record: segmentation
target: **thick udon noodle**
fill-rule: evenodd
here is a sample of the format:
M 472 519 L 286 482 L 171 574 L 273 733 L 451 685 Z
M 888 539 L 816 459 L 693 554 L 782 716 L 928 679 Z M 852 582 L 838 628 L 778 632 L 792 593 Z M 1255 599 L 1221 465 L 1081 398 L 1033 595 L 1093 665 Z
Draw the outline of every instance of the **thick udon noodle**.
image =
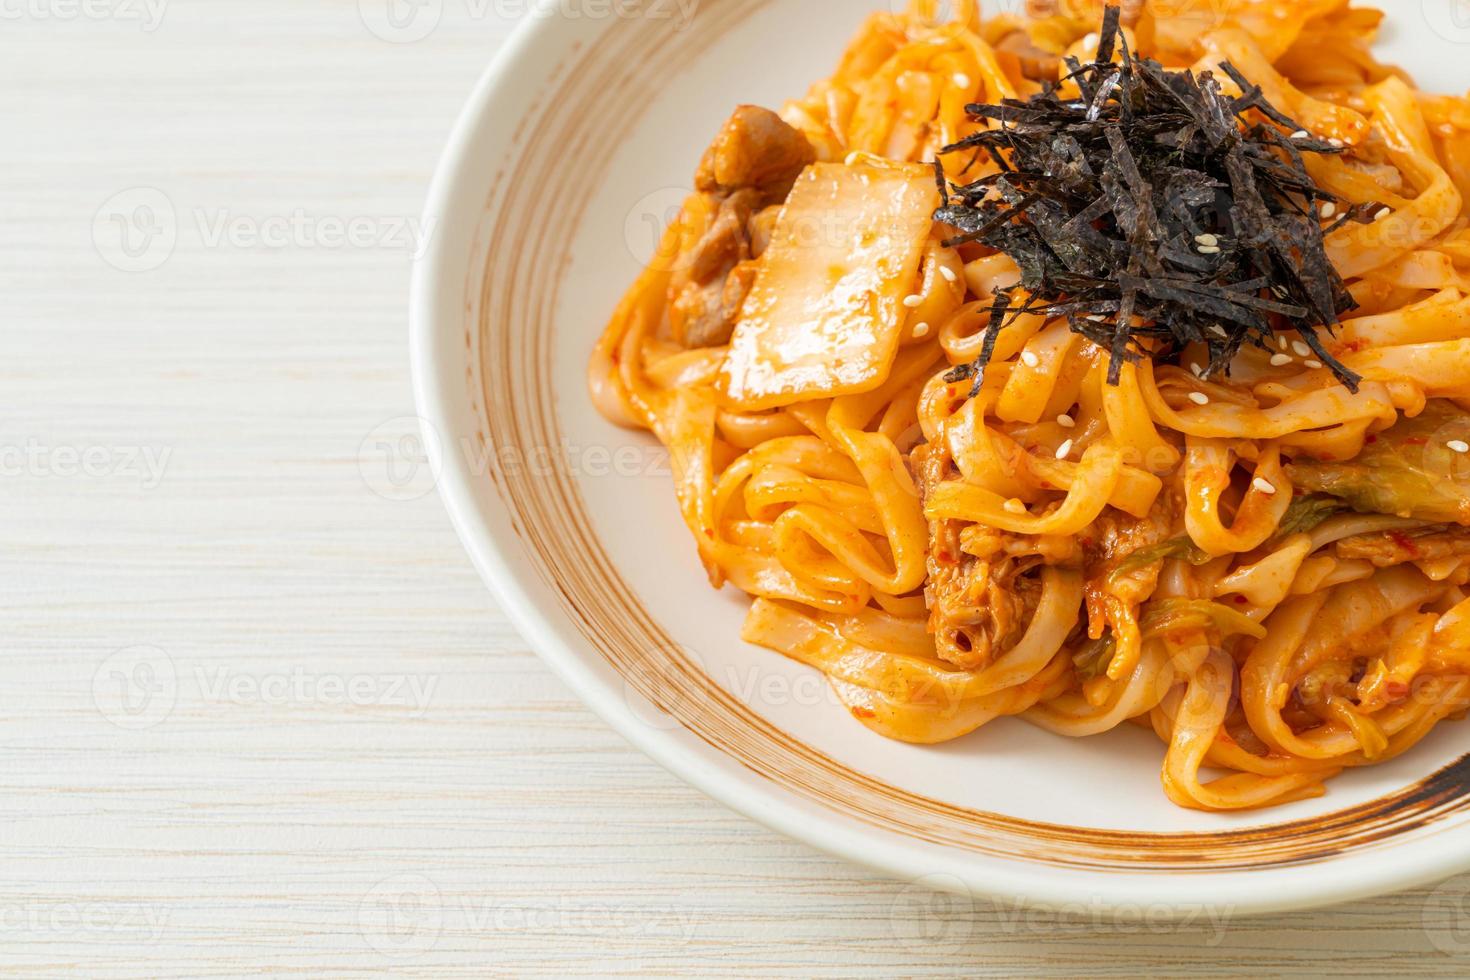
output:
M 1470 237 L 1463 229 L 1470 170 L 1470 101 L 1421 93 L 1368 52 L 1379 17 L 1336 0 L 1238 0 L 1210 5 L 1154 2 L 1129 35 L 1141 51 L 1176 69 L 1232 62 L 1288 114 L 1357 152 L 1308 160 L 1317 182 L 1348 201 L 1379 201 L 1393 209 L 1380 222 L 1333 231 L 1328 250 L 1360 305 L 1328 346 L 1365 381 L 1355 394 L 1291 345 L 1242 353 L 1225 379 L 1141 359 L 1109 386 L 1106 354 L 1058 321 L 1026 315 L 1002 331 L 978 397 L 943 375 L 980 352 L 994 289 L 1016 278 L 1009 260 L 976 247 L 944 248 L 937 229 L 925 249 L 891 372 L 875 389 L 747 413 L 725 404 L 714 385 L 726 347 L 687 348 L 669 339 L 665 296 L 683 246 L 678 224 L 618 309 L 592 360 L 593 397 L 610 419 L 651 430 L 672 452 L 678 503 L 713 585 L 731 584 L 754 598 L 743 637 L 823 670 L 852 714 L 883 735 L 923 744 L 957 738 L 1002 715 L 1019 715 L 1060 735 L 1097 735 L 1130 721 L 1153 729 L 1167 746 L 1162 783 L 1178 805 L 1230 811 L 1318 796 L 1329 776 L 1404 753 L 1445 717 L 1462 714 L 1470 687 L 1470 562 L 1458 556 L 1385 566 L 1337 557 L 1332 545 L 1350 536 L 1423 526 L 1395 515 L 1339 514 L 1305 533 L 1281 532 L 1294 493 L 1288 463 L 1303 456 L 1351 460 L 1383 429 L 1424 410 L 1428 399 L 1470 399 Z M 920 1 L 903 14 L 874 14 L 832 76 L 780 111 L 825 161 L 932 161 L 939 149 L 976 130 L 964 107 L 1037 91 L 999 42 L 1021 25 L 961 1 L 951 22 L 934 23 L 935 3 Z M 1106 540 L 1123 556 L 1130 541 L 1187 535 L 1192 548 L 1124 572 L 1085 561 Z M 1087 58 L 1099 10 L 1080 0 L 1032 28 Z M 946 155 L 950 178 L 975 179 L 985 165 Z

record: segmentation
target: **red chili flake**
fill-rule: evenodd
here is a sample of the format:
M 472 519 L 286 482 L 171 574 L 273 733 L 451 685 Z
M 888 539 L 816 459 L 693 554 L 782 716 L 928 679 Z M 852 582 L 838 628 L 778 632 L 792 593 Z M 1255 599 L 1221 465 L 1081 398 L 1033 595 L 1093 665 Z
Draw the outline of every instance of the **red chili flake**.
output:
M 1419 550 L 1413 540 L 1401 531 L 1391 531 L 1389 533 L 1396 545 L 1412 558 L 1417 558 L 1419 555 Z
M 1369 434 L 1366 439 L 1366 443 L 1370 445 L 1374 444 L 1378 441 L 1378 437 L 1374 434 Z
M 1390 699 L 1397 702 L 1405 699 L 1410 694 L 1410 688 L 1408 684 L 1400 681 L 1390 681 L 1386 686 L 1386 691 Z
M 851 712 L 854 717 L 862 719 L 865 718 L 870 719 L 876 717 L 876 712 L 869 708 L 859 706 L 851 708 Z
M 1237 595 L 1234 601 L 1239 605 L 1245 605 L 1249 603 L 1249 601 L 1247 597 L 1243 595 Z

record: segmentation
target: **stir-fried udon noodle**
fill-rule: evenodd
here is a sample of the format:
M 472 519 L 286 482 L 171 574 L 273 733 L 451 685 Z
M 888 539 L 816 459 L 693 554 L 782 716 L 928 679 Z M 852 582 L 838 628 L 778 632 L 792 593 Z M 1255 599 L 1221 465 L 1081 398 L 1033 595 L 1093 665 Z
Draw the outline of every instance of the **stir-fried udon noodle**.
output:
M 1179 0 L 1124 4 L 1125 49 L 1176 71 L 1211 72 L 1226 93 L 1242 94 L 1221 67 L 1227 61 L 1309 137 L 1333 148 L 1302 163 L 1333 201 L 1319 206 L 1327 255 L 1353 302 L 1315 341 L 1289 328 L 1239 346 L 1222 370 L 1208 370 L 1208 346 L 1134 347 L 1120 365 L 1070 317 L 1031 311 L 995 323 L 996 294 L 1021 278 L 1014 257 L 937 222 L 936 159 L 949 186 L 969 185 L 998 170 L 985 154 L 942 152 L 999 123 L 966 108 L 1029 99 L 1099 53 L 1101 1 L 1032 2 L 1027 16 L 988 16 L 971 0 L 940 23 L 933 0 L 916 0 L 905 13 L 874 13 L 829 78 L 777 112 L 744 106 L 717 132 L 680 217 L 614 316 L 591 361 L 591 393 L 609 419 L 649 430 L 671 450 L 679 507 L 714 586 L 732 585 L 753 598 L 743 637 L 822 670 L 852 714 L 879 734 L 919 744 L 952 740 L 1011 714 L 1064 736 L 1096 735 L 1129 723 L 1152 729 L 1166 745 L 1163 788 L 1177 805 L 1208 810 L 1254 809 L 1320 795 L 1329 777 L 1404 754 L 1443 720 L 1464 714 L 1470 689 L 1470 189 L 1470 100 L 1426 94 L 1370 53 L 1382 15 L 1339 0 Z M 1342 222 L 1340 212 L 1371 201 L 1368 219 Z M 1202 234 L 1200 252 L 1219 252 L 1219 238 Z M 983 372 L 954 369 L 975 362 L 990 345 Z

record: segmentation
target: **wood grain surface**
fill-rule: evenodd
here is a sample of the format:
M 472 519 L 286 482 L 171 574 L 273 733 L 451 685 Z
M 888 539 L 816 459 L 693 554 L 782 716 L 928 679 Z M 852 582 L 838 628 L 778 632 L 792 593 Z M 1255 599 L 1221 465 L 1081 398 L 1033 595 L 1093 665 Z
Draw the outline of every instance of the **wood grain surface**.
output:
M 416 220 L 435 161 L 463 98 L 527 4 L 516 0 L 443 0 L 436 28 L 410 43 L 371 0 L 0 0 L 0 380 L 0 566 L 0 975 L 22 977 L 424 976 L 1056 976 L 1465 975 L 1470 969 L 1470 881 L 1321 913 L 1174 924 L 962 901 L 875 877 L 768 832 L 690 790 L 627 746 L 550 676 L 492 603 L 466 560 L 435 497 L 386 467 L 413 406 L 407 372 L 405 307 Z

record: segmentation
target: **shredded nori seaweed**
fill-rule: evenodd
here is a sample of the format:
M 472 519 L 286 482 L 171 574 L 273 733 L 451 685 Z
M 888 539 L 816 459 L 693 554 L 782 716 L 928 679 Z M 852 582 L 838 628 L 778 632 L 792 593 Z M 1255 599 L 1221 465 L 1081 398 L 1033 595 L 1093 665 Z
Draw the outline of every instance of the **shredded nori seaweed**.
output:
M 980 357 L 950 373 L 952 383 L 974 378 L 977 393 L 1000 331 L 1022 313 L 1065 316 L 1073 330 L 1111 352 L 1109 383 L 1118 384 L 1122 364 L 1139 358 L 1175 359 L 1187 345 L 1204 343 L 1210 351 L 1205 376 L 1228 372 L 1230 362 L 1247 343 L 1262 348 L 1280 331 L 1295 330 L 1342 383 L 1355 392 L 1361 379 L 1330 355 L 1318 338 L 1356 305 L 1325 251 L 1324 234 L 1350 221 L 1370 223 L 1382 208 L 1379 204 L 1350 205 L 1316 183 L 1304 165 L 1302 153 L 1339 154 L 1344 148 L 1319 138 L 1297 136 L 1305 129 L 1265 100 L 1261 90 L 1228 64 L 1221 67 L 1244 94 L 1227 97 L 1211 72 L 1169 71 L 1156 61 L 1134 57 L 1121 30 L 1118 7 L 1108 7 L 1095 63 L 1067 59 L 1068 74 L 1030 99 L 966 107 L 972 119 L 1000 122 L 941 151 L 989 156 L 1000 172 L 965 185 L 951 183 L 937 160 L 934 167 L 944 203 L 934 217 L 958 232 L 947 244 L 980 243 L 1005 253 L 1020 267 L 1021 281 L 998 290 Z M 1337 221 L 1324 228 L 1320 208 L 1327 201 L 1339 206 Z M 1074 82 L 1078 95 L 1062 93 L 1066 82 Z

